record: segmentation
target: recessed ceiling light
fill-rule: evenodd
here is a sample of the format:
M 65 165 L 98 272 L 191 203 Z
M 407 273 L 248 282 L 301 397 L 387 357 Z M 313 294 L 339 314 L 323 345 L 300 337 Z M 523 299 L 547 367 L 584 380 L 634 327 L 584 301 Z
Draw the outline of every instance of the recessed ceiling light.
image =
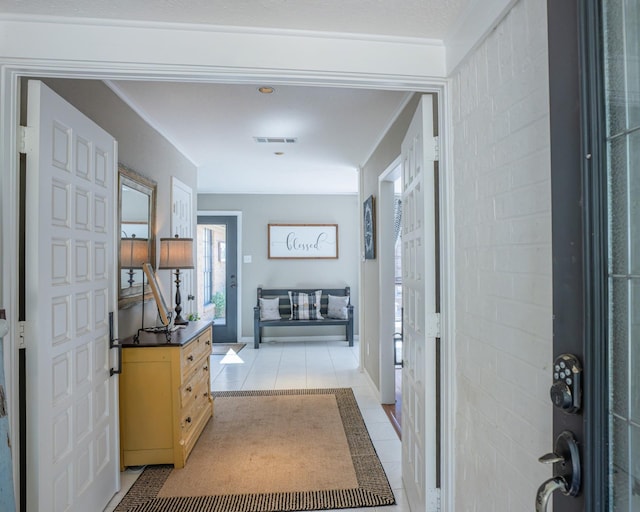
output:
M 267 86 L 263 86 L 258 88 L 258 91 L 263 94 L 269 94 L 273 93 L 275 89 L 273 87 Z

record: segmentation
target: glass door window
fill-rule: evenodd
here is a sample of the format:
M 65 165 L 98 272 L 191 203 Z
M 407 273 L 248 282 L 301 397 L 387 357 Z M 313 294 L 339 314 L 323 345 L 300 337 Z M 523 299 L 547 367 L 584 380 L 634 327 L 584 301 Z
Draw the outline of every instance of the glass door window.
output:
M 226 315 L 226 291 L 227 287 L 226 276 L 226 251 L 227 229 L 226 224 L 210 224 L 208 225 L 198 225 L 198 240 L 202 241 L 198 253 L 200 260 L 198 267 L 202 269 L 202 277 L 198 293 L 198 311 L 201 318 L 213 321 L 215 325 L 225 325 L 227 320 Z
M 609 434 L 609 510 L 627 512 L 640 510 L 640 3 L 631 1 L 608 0 L 603 2 L 606 130 L 608 179 L 608 210 L 609 250 L 608 273 L 609 297 Z

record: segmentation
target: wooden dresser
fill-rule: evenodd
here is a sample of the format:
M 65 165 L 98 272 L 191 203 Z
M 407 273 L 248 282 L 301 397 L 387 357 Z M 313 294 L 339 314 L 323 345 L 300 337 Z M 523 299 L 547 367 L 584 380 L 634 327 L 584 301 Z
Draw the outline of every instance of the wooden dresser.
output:
M 172 333 L 171 341 L 167 343 L 165 335 L 157 333 L 141 333 L 139 343 L 134 343 L 133 338 L 123 339 L 122 366 L 119 395 L 121 468 L 150 464 L 174 464 L 174 468 L 182 468 L 206 424 L 213 414 L 213 402 L 210 391 L 210 357 L 212 349 L 212 327 L 209 321 L 195 321 Z

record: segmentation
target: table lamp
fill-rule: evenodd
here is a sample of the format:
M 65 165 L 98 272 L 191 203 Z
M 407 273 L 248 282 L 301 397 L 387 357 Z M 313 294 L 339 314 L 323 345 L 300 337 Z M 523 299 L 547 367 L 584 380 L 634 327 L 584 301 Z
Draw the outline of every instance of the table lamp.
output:
M 180 287 L 180 269 L 194 269 L 193 238 L 180 238 L 176 234 L 174 238 L 160 238 L 160 259 L 158 269 L 175 269 L 175 282 L 176 286 L 175 303 L 175 314 L 174 325 L 187 325 L 189 321 L 182 318 L 181 313 L 182 309 L 181 304 Z
M 149 261 L 149 247 L 147 238 L 137 238 L 134 234 L 130 237 L 121 238 L 120 243 L 120 264 L 122 269 L 128 269 L 129 279 L 128 278 L 129 287 L 132 287 L 134 282 L 134 269 L 142 269 L 142 264 Z

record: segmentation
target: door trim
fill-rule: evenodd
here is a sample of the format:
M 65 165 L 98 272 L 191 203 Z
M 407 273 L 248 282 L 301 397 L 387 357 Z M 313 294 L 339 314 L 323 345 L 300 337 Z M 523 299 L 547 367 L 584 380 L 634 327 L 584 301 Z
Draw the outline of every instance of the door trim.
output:
M 242 211 L 208 210 L 197 210 L 196 216 L 221 216 L 236 217 L 237 221 L 237 255 L 236 259 L 237 267 L 237 281 L 236 279 L 238 293 L 236 299 L 237 321 L 237 335 L 238 341 L 246 341 L 242 334 L 242 296 L 243 292 L 242 283 L 242 261 L 243 257 L 242 252 Z M 247 340 L 253 342 L 253 338 L 247 337 Z
M 395 330 L 395 259 L 392 247 L 395 243 L 393 230 L 394 178 L 399 178 L 402 159 L 399 155 L 378 178 L 378 213 L 377 222 L 379 241 L 378 245 L 379 261 L 379 287 L 380 293 L 378 305 L 380 345 L 379 358 L 380 376 L 379 381 L 381 404 L 395 404 L 396 373 L 393 355 L 394 345 L 393 334 Z M 392 346 L 392 352 L 387 349 Z
M 584 369 L 582 415 L 568 415 L 554 408 L 554 440 L 562 430 L 575 431 L 578 435 L 583 467 L 582 503 L 555 493 L 553 502 L 558 509 L 605 510 L 608 491 L 608 432 L 606 415 L 608 384 L 607 367 L 607 311 L 608 297 L 607 274 L 606 166 L 602 130 L 604 120 L 601 58 L 597 38 L 600 33 L 600 13 L 596 2 L 559 2 L 547 0 L 548 23 L 551 161 L 553 304 L 562 304 L 561 315 L 554 306 L 553 325 L 554 339 L 553 358 L 566 350 L 562 345 L 573 338 L 569 349 L 579 345 L 580 351 L 573 350 L 582 361 Z M 575 97 L 575 103 L 566 99 Z
M 599 1 L 578 2 L 580 42 L 581 96 L 582 125 L 581 134 L 585 157 L 582 161 L 582 175 L 584 195 L 584 279 L 585 301 L 584 365 L 585 443 L 584 453 L 585 499 L 586 510 L 599 510 L 607 508 L 609 490 L 609 451 L 608 403 L 609 389 L 608 357 L 609 327 L 608 310 L 609 306 L 608 263 L 608 222 L 606 126 L 603 56 L 601 52 L 602 13 Z

